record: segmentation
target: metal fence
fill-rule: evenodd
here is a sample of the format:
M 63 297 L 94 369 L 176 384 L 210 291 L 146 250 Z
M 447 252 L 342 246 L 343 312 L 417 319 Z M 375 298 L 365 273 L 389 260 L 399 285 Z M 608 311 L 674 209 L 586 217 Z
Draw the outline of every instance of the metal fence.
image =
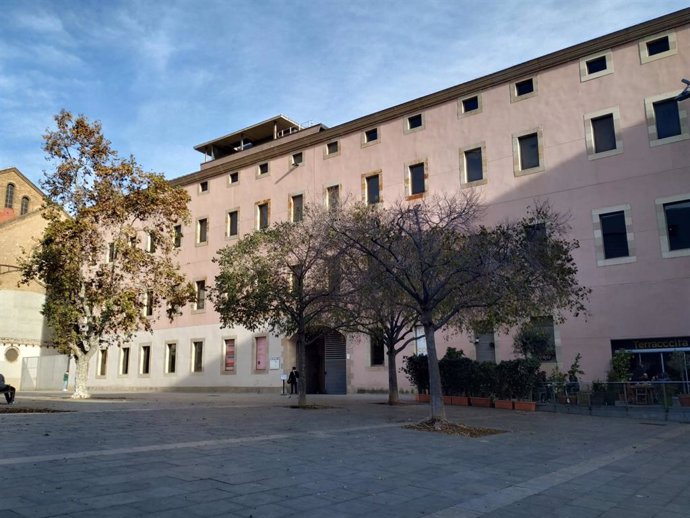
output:
M 554 403 L 554 404 L 590 407 L 607 406 L 655 406 L 667 409 L 675 407 L 690 407 L 690 383 L 675 381 L 644 381 L 634 382 L 625 382 L 567 383 L 563 384 L 545 383 L 538 387 L 535 393 L 535 400 L 540 403 Z

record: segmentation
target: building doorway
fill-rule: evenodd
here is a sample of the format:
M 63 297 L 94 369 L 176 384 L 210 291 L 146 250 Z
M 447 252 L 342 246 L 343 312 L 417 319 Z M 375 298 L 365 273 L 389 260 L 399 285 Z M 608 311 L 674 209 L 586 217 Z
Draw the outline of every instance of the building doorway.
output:
M 306 347 L 306 371 L 304 374 L 307 394 L 346 394 L 347 390 L 346 375 L 346 366 L 345 337 L 337 332 L 330 330 L 316 335 L 307 336 L 307 341 L 315 340 Z
M 495 351 L 495 339 L 493 333 L 487 333 L 485 334 L 479 334 L 475 336 L 476 361 L 481 362 L 489 362 L 494 363 L 496 362 Z

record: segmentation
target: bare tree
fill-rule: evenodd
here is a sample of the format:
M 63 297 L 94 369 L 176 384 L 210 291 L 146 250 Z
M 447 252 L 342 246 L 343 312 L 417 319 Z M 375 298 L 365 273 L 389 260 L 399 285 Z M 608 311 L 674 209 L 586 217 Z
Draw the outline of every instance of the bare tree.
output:
M 558 216 L 545 205 L 537 206 L 519 221 L 502 223 L 491 229 L 480 225 L 481 210 L 476 196 L 471 193 L 445 196 L 433 196 L 418 202 L 409 203 L 402 201 L 386 209 L 376 206 L 357 205 L 335 221 L 332 230 L 344 242 L 377 265 L 383 275 L 398 287 L 402 295 L 401 304 L 414 311 L 425 335 L 429 360 L 429 375 L 432 420 L 444 420 L 445 416 L 434 332 L 448 325 L 469 329 L 481 320 L 497 325 L 509 324 L 536 314 L 560 310 L 581 311 L 588 291 L 578 284 L 576 278 L 577 269 L 570 253 L 578 244 L 565 238 L 565 227 Z

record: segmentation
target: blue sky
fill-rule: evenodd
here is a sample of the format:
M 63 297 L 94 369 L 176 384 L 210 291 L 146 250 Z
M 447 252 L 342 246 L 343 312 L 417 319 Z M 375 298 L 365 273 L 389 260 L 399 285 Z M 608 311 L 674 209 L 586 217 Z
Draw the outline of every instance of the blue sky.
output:
M 15 166 L 37 183 L 49 164 L 43 159 L 41 136 L 52 123 L 52 116 L 64 108 L 102 122 L 105 134 L 122 155 L 134 154 L 145 169 L 161 172 L 170 179 L 196 170 L 203 158 L 192 146 L 282 113 L 299 122 L 320 122 L 332 126 L 687 6 L 687 2 L 672 0 L 593 0 L 584 2 L 488 0 L 377 0 L 281 0 L 172 1 L 2 0 L 0 22 L 0 168 Z

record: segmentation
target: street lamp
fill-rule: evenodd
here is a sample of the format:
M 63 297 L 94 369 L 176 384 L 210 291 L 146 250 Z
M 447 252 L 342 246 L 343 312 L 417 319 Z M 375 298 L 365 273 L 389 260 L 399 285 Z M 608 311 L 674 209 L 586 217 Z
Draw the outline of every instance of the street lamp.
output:
M 690 81 L 684 78 L 680 80 L 686 85 L 684 90 L 674 98 L 677 101 L 683 101 L 689 98 L 690 98 Z

